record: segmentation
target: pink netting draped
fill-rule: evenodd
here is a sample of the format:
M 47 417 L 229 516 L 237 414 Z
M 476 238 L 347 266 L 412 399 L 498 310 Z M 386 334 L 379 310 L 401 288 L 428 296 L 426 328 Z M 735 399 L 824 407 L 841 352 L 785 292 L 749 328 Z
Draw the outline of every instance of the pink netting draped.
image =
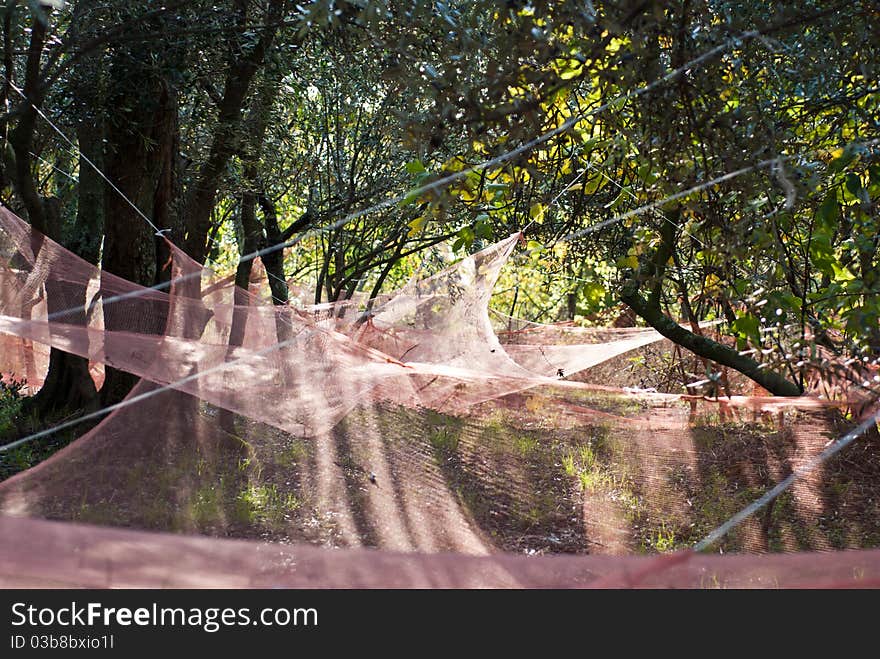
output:
M 123 404 L 91 430 L 45 461 L 0 483 L 0 510 L 7 515 L 203 535 L 195 539 L 3 518 L 0 526 L 35 538 L 26 554 L 5 548 L 1 561 L 7 583 L 53 581 L 70 585 L 120 585 L 93 567 L 76 576 L 45 568 L 62 546 L 78 546 L 105 558 L 129 542 L 149 549 L 112 569 L 127 583 L 148 583 L 151 564 L 165 585 L 202 584 L 337 586 L 752 586 L 863 585 L 880 579 L 880 563 L 874 551 L 831 552 L 873 547 L 880 541 L 878 441 L 872 436 L 797 483 L 783 498 L 732 533 L 721 548 L 746 555 L 720 558 L 673 554 L 674 559 L 628 556 L 684 548 L 824 449 L 846 423 L 838 410 L 860 413 L 848 400 L 731 396 L 713 400 L 606 386 L 591 370 L 663 339 L 653 330 L 540 325 L 492 314 L 488 306 L 499 274 L 518 243 L 518 234 L 371 302 L 359 297 L 331 304 L 272 305 L 261 266 L 256 266 L 248 292 L 192 261 L 173 245 L 164 276 L 173 282 L 166 290 L 146 289 L 92 267 L 6 211 L 0 213 L 0 374 L 37 388 L 45 374 L 50 346 L 90 359 L 97 383 L 106 364 L 143 378 Z M 192 566 L 192 579 L 158 556 L 164 551 L 178 553 Z M 275 557 L 304 556 L 304 567 L 286 571 Z M 256 537 L 268 543 L 254 557 L 244 559 Z
M 309 546 L 285 546 L 263 543 L 140 532 L 6 517 L 0 519 L 0 587 L 153 588 L 617 588 L 633 587 L 652 588 L 875 588 L 880 586 L 880 554 L 877 550 L 764 556 L 759 561 L 747 556 L 695 556 L 673 555 L 665 558 L 589 556 L 583 557 L 532 557 L 501 555 L 482 557 L 447 554 L 428 555 L 351 549 L 331 551 Z

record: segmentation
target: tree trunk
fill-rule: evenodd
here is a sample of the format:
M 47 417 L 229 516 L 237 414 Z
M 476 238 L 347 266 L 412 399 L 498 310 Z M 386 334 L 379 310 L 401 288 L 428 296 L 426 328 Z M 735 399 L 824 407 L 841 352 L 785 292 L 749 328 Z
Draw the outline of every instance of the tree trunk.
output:
M 249 311 L 249 297 L 246 293 L 249 287 L 250 276 L 253 269 L 253 259 L 249 258 L 244 260 L 240 260 L 236 269 L 232 317 L 228 344 L 230 349 L 226 360 L 232 359 L 232 349 L 243 345 Z M 243 229 L 243 240 L 240 248 L 243 255 L 248 255 L 258 250 L 262 242 L 262 230 L 256 218 L 256 196 L 253 191 L 247 189 L 242 196 L 241 217 Z M 234 434 L 235 413 L 226 409 L 221 409 L 218 418 L 221 428 L 230 433 Z
M 42 418 L 52 415 L 80 411 L 90 411 L 97 408 L 98 398 L 96 388 L 89 371 L 89 361 L 85 358 L 52 348 L 50 352 L 49 368 L 42 387 L 29 402 L 28 409 Z M 46 280 L 47 311 L 50 315 L 68 309 L 73 299 L 82 306 L 76 312 L 67 314 L 55 321 L 78 326 L 86 326 L 85 306 L 87 297 L 85 284 L 54 279 Z M 61 228 L 60 201 L 56 198 L 44 199 L 43 216 L 47 223 L 44 233 L 54 239 L 60 238 Z
M 268 120 L 274 101 L 278 80 L 276 75 L 265 75 L 253 101 L 245 123 L 248 135 L 242 151 L 243 171 L 243 188 L 241 202 L 241 220 L 243 235 L 240 250 L 240 259 L 236 270 L 233 314 L 228 343 L 231 348 L 243 345 L 249 311 L 248 306 L 249 298 L 242 293 L 248 289 L 254 261 L 252 254 L 260 249 L 265 243 L 263 228 L 257 220 L 257 192 L 259 185 L 259 168 Z M 222 409 L 219 418 L 222 427 L 232 433 L 234 413 Z
M 185 233 L 185 227 L 183 221 L 182 205 L 183 201 L 180 150 L 180 129 L 178 99 L 173 93 L 169 99 L 169 107 L 167 111 L 167 122 L 165 126 L 168 136 L 163 145 L 163 151 L 160 156 L 162 165 L 153 202 L 153 223 L 163 231 L 167 241 L 157 237 L 156 242 L 158 268 L 156 275 L 156 283 L 171 281 L 172 273 L 171 262 L 172 254 L 168 241 L 176 245 L 182 244 Z
M 128 113 L 127 121 L 112 123 L 108 130 L 107 174 L 119 191 L 109 186 L 105 188 L 105 215 L 106 219 L 103 270 L 143 286 L 151 286 L 157 281 L 157 252 L 155 232 L 140 213 L 150 214 L 155 212 L 160 179 L 171 155 L 176 105 L 167 85 L 159 83 L 162 87 L 155 90 L 156 105 L 143 103 L 137 111 Z M 109 331 L 132 331 L 149 334 L 164 334 L 168 307 L 144 296 L 104 306 L 105 327 Z M 106 405 L 118 402 L 125 397 L 138 380 L 136 375 L 108 367 L 101 393 L 102 403 Z M 105 277 L 101 294 L 114 295 L 112 277 Z M 141 212 L 130 205 L 129 199 Z
M 37 117 L 37 108 L 42 105 L 43 92 L 39 82 L 39 68 L 46 32 L 46 24 L 35 18 L 31 26 L 31 36 L 25 73 L 24 95 L 28 99 L 23 108 L 19 122 L 9 138 L 15 157 L 13 183 L 25 206 L 31 226 L 44 235 L 63 244 L 60 200 L 43 198 L 37 189 L 32 167 L 33 140 Z M 86 359 L 52 348 L 50 352 L 49 369 L 41 389 L 28 403 L 28 411 L 43 417 L 55 412 L 93 409 L 97 401 L 97 392 L 89 374 L 88 363 Z M 72 298 L 83 302 L 82 313 L 71 314 L 60 321 L 83 326 L 85 319 L 86 290 L 84 285 L 68 290 L 72 284 L 49 280 L 46 285 L 47 310 L 50 314 L 68 306 Z M 89 252 L 82 254 L 87 259 Z
M 187 203 L 187 227 L 186 252 L 197 261 L 203 264 L 208 252 L 207 237 L 211 228 L 211 217 L 215 204 L 220 178 L 231 156 L 236 152 L 240 140 L 242 111 L 252 80 L 264 61 L 266 54 L 271 47 L 285 4 L 285 0 L 271 0 L 266 16 L 266 26 L 259 41 L 249 52 L 245 53 L 240 45 L 234 46 L 230 56 L 230 63 L 218 112 L 218 119 L 208 157 L 198 174 Z M 238 0 L 239 22 L 243 28 L 247 19 L 246 2 Z
M 56 221 L 49 221 L 51 237 L 57 240 L 64 235 L 64 246 L 81 258 L 97 266 L 99 260 L 104 221 L 103 210 L 103 182 L 97 172 L 86 162 L 86 158 L 100 168 L 104 162 L 102 157 L 104 133 L 101 123 L 83 122 L 78 127 L 77 131 L 80 153 L 76 221 L 71 230 L 63 232 L 59 216 Z M 96 407 L 98 402 L 97 390 L 90 373 L 88 359 L 52 348 L 50 356 L 48 373 L 43 386 L 34 399 L 34 406 L 44 412 L 56 412 L 81 409 L 90 410 Z M 87 324 L 86 314 L 82 313 L 73 318 L 60 319 L 75 324 Z M 75 294 L 77 300 L 81 300 L 84 308 L 87 302 L 86 287 L 79 287 Z M 49 206 L 47 217 L 56 216 Z M 51 301 L 54 296 L 49 295 L 50 306 L 54 306 Z
M 262 259 L 267 272 L 273 303 L 278 307 L 276 315 L 276 336 L 279 343 L 289 341 L 294 336 L 290 311 L 288 304 L 289 300 L 289 294 L 283 265 L 284 257 L 283 248 L 263 255 Z M 279 228 L 275 206 L 263 193 L 259 197 L 259 202 L 264 218 L 268 244 L 272 246 L 284 243 L 292 236 L 293 232 L 310 224 L 312 218 L 306 214 L 290 226 L 283 234 Z

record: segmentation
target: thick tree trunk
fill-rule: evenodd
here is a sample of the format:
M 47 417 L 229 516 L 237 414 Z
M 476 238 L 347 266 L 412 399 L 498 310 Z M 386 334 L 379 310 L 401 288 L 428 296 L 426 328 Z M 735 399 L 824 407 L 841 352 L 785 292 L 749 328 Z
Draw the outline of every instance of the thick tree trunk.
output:
M 137 116 L 130 112 L 125 123 L 117 122 L 108 129 L 108 144 L 107 173 L 118 189 L 105 188 L 105 214 L 106 220 L 103 271 L 144 286 L 151 286 L 157 281 L 157 238 L 154 231 L 137 210 L 131 206 L 130 201 L 144 214 L 152 215 L 155 211 L 160 179 L 172 154 L 168 145 L 172 141 L 176 106 L 167 87 L 163 85 L 156 93 L 157 103 L 140 106 Z M 121 330 L 152 334 L 164 334 L 168 309 L 151 299 L 142 297 L 104 306 L 105 327 L 108 331 Z M 101 394 L 102 404 L 113 404 L 125 397 L 138 380 L 137 376 L 108 366 Z M 114 294 L 111 277 L 101 288 L 108 296 Z
M 280 231 L 275 204 L 264 194 L 260 194 L 258 200 L 263 214 L 266 233 L 267 245 L 273 247 L 288 242 L 296 233 L 306 230 L 314 221 L 314 217 L 308 212 L 289 225 L 284 231 Z M 279 249 L 265 254 L 261 257 L 267 272 L 274 305 L 286 306 L 289 300 L 289 295 L 283 263 L 284 259 L 283 249 Z
M 249 287 L 250 276 L 253 269 L 253 258 L 248 258 L 239 262 L 236 270 L 232 318 L 228 343 L 231 353 L 233 348 L 243 346 L 249 312 L 249 297 L 246 293 Z M 242 198 L 241 217 L 244 235 L 240 249 L 243 255 L 247 255 L 258 250 L 262 242 L 262 230 L 256 218 L 256 195 L 251 191 L 245 191 Z M 235 414 L 231 410 L 221 409 L 218 419 L 221 427 L 229 433 L 234 433 Z M 227 359 L 233 359 L 230 353 Z
M 253 268 L 253 258 L 244 260 L 240 260 L 236 270 L 232 318 L 228 343 L 230 349 L 227 361 L 232 359 L 232 349 L 243 345 L 250 309 L 250 300 L 247 294 L 251 275 Z M 256 195 L 250 191 L 246 191 L 243 195 L 241 211 L 241 217 L 244 235 L 240 249 L 246 255 L 258 250 L 262 242 L 262 231 L 256 218 Z M 236 414 L 230 410 L 220 408 L 218 419 L 221 428 L 227 432 L 234 435 Z
M 98 167 L 102 167 L 102 159 L 104 133 L 101 124 L 93 122 L 82 122 L 77 131 L 80 153 L 76 223 L 69 232 L 63 232 L 60 220 L 49 206 L 46 208 L 51 237 L 58 240 L 66 233 L 63 244 L 75 254 L 92 264 L 98 263 L 103 232 L 103 182 L 97 172 L 85 161 L 86 157 Z M 43 386 L 34 399 L 34 406 L 44 412 L 55 412 L 80 409 L 89 410 L 95 408 L 98 402 L 98 393 L 90 373 L 87 359 L 55 349 L 51 349 L 48 373 Z M 63 299 L 69 300 L 71 294 L 85 306 L 87 302 L 86 288 L 81 287 L 73 293 L 66 291 Z M 75 318 L 68 317 L 59 320 L 76 324 L 87 324 L 86 313 L 77 314 Z M 49 302 L 54 311 L 59 311 L 52 302 L 53 296 L 49 295 Z
M 178 99 L 172 93 L 169 99 L 164 130 L 168 136 L 162 147 L 163 151 L 160 155 L 162 165 L 153 202 L 153 221 L 156 226 L 163 230 L 167 240 L 156 238 L 157 263 L 160 267 L 156 274 L 156 283 L 170 281 L 172 274 L 172 253 L 168 243 L 182 244 L 185 234 L 182 209 L 183 201 L 180 150 L 180 129 Z
M 25 72 L 24 95 L 26 99 L 23 104 L 19 121 L 16 127 L 9 135 L 9 142 L 15 154 L 14 171 L 13 179 L 16 191 L 21 198 L 27 211 L 29 221 L 33 227 L 48 236 L 42 198 L 39 193 L 32 171 L 32 162 L 33 140 L 37 116 L 37 109 L 42 105 L 44 92 L 39 83 L 39 69 L 46 32 L 46 25 L 35 17 L 31 25 L 31 35 Z
M 276 306 L 285 307 L 289 301 L 289 291 L 287 286 L 283 263 L 284 257 L 284 249 L 278 249 L 261 257 L 267 272 L 273 302 Z M 259 195 L 260 206 L 263 213 L 268 245 L 275 246 L 283 243 L 293 234 L 283 234 L 279 228 L 275 206 L 265 195 Z M 277 333 L 279 341 L 284 341 L 289 335 L 289 324 L 282 328 L 279 323 Z M 291 226 L 301 224 L 298 222 Z
M 248 306 L 249 298 L 242 293 L 248 290 L 254 261 L 252 254 L 265 245 L 264 231 L 257 219 L 257 195 L 259 172 L 259 166 L 269 115 L 272 107 L 278 80 L 275 76 L 266 75 L 253 101 L 245 123 L 248 135 L 241 156 L 243 163 L 243 186 L 240 215 L 243 233 L 240 249 L 240 259 L 236 270 L 233 317 L 228 342 L 231 349 L 243 344 L 249 312 Z M 222 427 L 231 433 L 234 423 L 234 414 L 222 409 L 219 419 Z
M 90 121 L 81 123 L 77 130 L 80 151 L 77 202 L 77 217 L 75 230 L 71 232 L 66 246 L 79 256 L 90 263 L 97 265 L 99 261 L 104 229 L 104 182 L 96 170 L 85 161 L 86 157 L 99 168 L 103 168 L 104 128 L 102 124 Z
M 243 238 L 240 246 L 241 256 L 246 258 L 240 259 L 236 272 L 236 296 L 240 295 L 238 289 L 248 290 L 249 282 L 254 260 L 252 254 L 265 245 L 264 230 L 257 219 L 257 211 L 259 180 L 259 168 L 269 115 L 272 108 L 278 80 L 275 76 L 266 75 L 254 99 L 245 123 L 248 129 L 248 137 L 245 142 L 241 158 L 243 162 L 243 187 L 241 205 L 241 220 L 243 231 Z M 241 346 L 244 335 L 246 318 L 246 310 L 238 308 L 247 302 L 243 297 L 236 300 L 229 342 L 230 346 Z

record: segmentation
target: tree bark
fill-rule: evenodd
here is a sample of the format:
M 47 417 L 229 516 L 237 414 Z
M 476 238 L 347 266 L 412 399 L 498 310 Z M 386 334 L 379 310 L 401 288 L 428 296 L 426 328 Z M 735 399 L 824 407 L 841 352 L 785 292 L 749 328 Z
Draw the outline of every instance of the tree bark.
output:
M 242 154 L 243 168 L 243 187 L 241 203 L 241 218 L 243 233 L 240 256 L 248 256 L 245 260 L 240 259 L 236 272 L 235 282 L 237 289 L 248 290 L 254 259 L 249 256 L 265 245 L 264 230 L 258 221 L 256 212 L 258 199 L 259 177 L 259 168 L 269 115 L 272 107 L 278 80 L 275 76 L 265 75 L 247 117 L 245 124 L 248 128 L 248 138 L 245 143 Z M 239 309 L 240 305 L 246 304 L 244 297 L 236 299 L 229 341 L 230 345 L 239 346 L 244 336 L 246 317 L 244 311 Z M 240 295 L 236 289 L 236 296 Z
M 109 127 L 107 138 L 108 145 L 107 174 L 119 191 L 107 185 L 104 198 L 106 218 L 103 271 L 144 286 L 151 286 L 157 281 L 157 238 L 154 231 L 137 210 L 130 205 L 129 200 L 143 213 L 151 215 L 155 212 L 160 179 L 172 154 L 168 145 L 173 139 L 174 118 L 177 108 L 168 85 L 158 80 L 155 92 L 156 103 L 141 104 L 135 112 L 130 112 L 125 122 L 116 122 Z M 147 296 L 104 306 L 105 326 L 108 331 L 121 330 L 157 335 L 164 333 L 168 308 Z M 133 374 L 108 367 L 101 393 L 102 404 L 113 404 L 125 397 L 139 378 Z M 105 276 L 101 294 L 113 295 L 115 281 Z
M 37 394 L 30 400 L 28 408 L 43 418 L 50 415 L 78 411 L 89 411 L 97 408 L 98 399 L 97 390 L 89 371 L 89 361 L 85 358 L 52 347 L 50 352 L 49 367 L 44 383 Z M 83 327 L 87 324 L 85 308 L 87 298 L 86 285 L 82 283 L 48 278 L 45 285 L 48 314 L 54 314 L 69 308 L 72 299 L 82 306 L 75 312 L 67 314 L 54 321 Z M 45 233 L 51 237 L 61 237 L 61 215 L 60 200 L 54 197 L 43 200 L 43 216 L 47 223 Z
M 261 257 L 268 274 L 270 290 L 272 294 L 273 304 L 280 306 L 286 305 L 289 300 L 289 291 L 287 286 L 283 263 L 284 256 L 283 249 L 278 249 Z M 274 204 L 265 194 L 260 194 L 259 201 L 264 218 L 264 224 L 266 228 L 267 244 L 272 247 L 286 242 L 278 225 L 277 214 Z
M 288 304 L 289 300 L 289 291 L 287 286 L 283 264 L 284 256 L 283 248 L 261 256 L 267 272 L 273 302 L 278 308 L 276 315 L 276 337 L 280 343 L 290 340 L 293 336 L 291 321 Z M 279 229 L 275 206 L 265 194 L 260 194 L 259 199 L 260 206 L 263 213 L 267 236 L 268 245 L 274 246 L 282 243 L 287 240 Z M 301 224 L 306 226 L 310 219 Z M 292 226 L 300 225 L 299 221 Z

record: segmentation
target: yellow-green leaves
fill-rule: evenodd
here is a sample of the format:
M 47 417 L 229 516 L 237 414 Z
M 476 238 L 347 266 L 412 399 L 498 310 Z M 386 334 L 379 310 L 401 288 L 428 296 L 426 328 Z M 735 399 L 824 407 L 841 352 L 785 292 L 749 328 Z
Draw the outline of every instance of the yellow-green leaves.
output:
M 530 208 L 529 213 L 529 217 L 533 222 L 538 223 L 543 222 L 545 211 L 544 206 L 540 203 L 534 203 Z
M 410 229 L 408 233 L 408 237 L 414 237 L 424 229 L 427 224 L 428 217 L 424 216 L 421 216 L 408 223 Z
M 414 175 L 420 174 L 425 172 L 426 170 L 421 160 L 417 159 L 406 163 L 405 167 L 407 172 Z
M 625 257 L 621 257 L 617 262 L 618 267 L 623 268 L 636 269 L 638 266 L 638 260 L 637 255 L 631 254 Z

